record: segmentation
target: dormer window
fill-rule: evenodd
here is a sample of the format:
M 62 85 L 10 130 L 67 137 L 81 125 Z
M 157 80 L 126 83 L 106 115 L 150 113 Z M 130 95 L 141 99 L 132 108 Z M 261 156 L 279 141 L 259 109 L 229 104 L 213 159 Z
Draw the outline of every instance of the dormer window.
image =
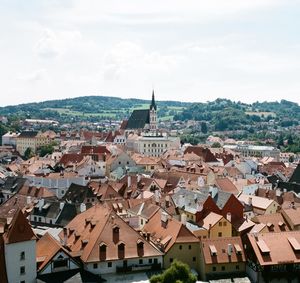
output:
M 120 243 L 118 246 L 118 256 L 121 260 L 122 259 L 125 257 L 125 245 L 124 243 Z
M 140 240 L 138 240 L 137 245 L 137 252 L 139 257 L 142 257 L 144 254 L 144 242 Z
M 100 261 L 102 261 L 106 260 L 106 255 L 107 247 L 105 243 L 101 243 L 99 249 L 99 257 Z
M 120 234 L 119 230 L 120 230 L 118 226 L 114 226 L 116 227 L 113 227 L 113 239 L 114 243 L 120 242 L 119 241 L 119 234 Z

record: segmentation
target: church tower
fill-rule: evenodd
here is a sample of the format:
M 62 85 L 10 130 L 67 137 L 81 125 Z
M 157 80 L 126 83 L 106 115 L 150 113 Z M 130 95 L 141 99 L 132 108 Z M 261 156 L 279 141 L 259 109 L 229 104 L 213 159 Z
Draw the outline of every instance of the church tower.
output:
M 152 132 L 156 132 L 157 128 L 157 107 L 155 101 L 154 91 L 153 89 L 152 95 L 152 99 L 149 112 L 150 127 L 150 131 Z

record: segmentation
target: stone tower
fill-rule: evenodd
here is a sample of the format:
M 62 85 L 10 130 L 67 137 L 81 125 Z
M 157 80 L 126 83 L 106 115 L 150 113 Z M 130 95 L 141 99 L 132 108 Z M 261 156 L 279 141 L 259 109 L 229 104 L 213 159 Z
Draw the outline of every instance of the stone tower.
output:
M 152 95 L 152 99 L 150 107 L 149 115 L 150 125 L 150 131 L 152 132 L 156 132 L 157 128 L 157 107 L 155 101 L 154 91 L 153 89 Z

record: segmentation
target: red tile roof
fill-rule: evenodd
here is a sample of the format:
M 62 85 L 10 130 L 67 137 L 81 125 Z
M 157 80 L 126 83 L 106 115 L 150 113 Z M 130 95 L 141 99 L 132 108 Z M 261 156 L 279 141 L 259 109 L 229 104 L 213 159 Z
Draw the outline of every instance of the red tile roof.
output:
M 233 263 L 246 262 L 246 258 L 245 253 L 242 242 L 240 237 L 227 237 L 229 238 L 207 239 L 202 239 L 202 247 L 204 260 L 206 264 L 229 263 Z M 228 249 L 231 251 L 228 253 Z
M 4 240 L 6 244 L 8 244 L 26 241 L 33 240 L 37 239 L 36 238 L 28 221 L 25 217 L 21 210 L 19 209 L 15 214 L 13 218 L 11 223 L 9 224 L 7 232 L 4 235 Z
M 260 265 L 274 265 L 288 263 L 299 263 L 300 261 L 298 248 L 296 249 L 291 243 L 290 239 L 296 239 L 291 241 L 295 242 L 300 243 L 300 231 L 290 231 L 288 232 L 273 233 L 255 234 L 248 234 L 248 238 L 258 261 Z
M 83 262 L 97 262 L 101 260 L 100 255 L 99 248 L 102 244 L 106 246 L 106 251 L 105 260 L 117 260 L 121 258 L 127 259 L 140 257 L 137 247 L 137 242 L 143 242 L 144 246 L 143 253 L 143 257 L 158 256 L 162 254 L 147 242 L 143 237 L 132 228 L 121 218 L 106 205 L 97 205 L 76 216 L 66 227 L 68 230 L 67 244 L 72 253 L 79 253 Z M 124 257 L 118 253 L 118 244 L 125 243 L 125 248 Z M 113 228 L 119 228 L 119 236 L 113 235 Z M 59 236 L 63 239 L 63 231 Z

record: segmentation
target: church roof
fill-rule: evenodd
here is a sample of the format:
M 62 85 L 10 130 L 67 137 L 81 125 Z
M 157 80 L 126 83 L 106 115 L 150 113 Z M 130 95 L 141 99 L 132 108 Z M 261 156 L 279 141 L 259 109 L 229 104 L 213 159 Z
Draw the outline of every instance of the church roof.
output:
M 126 129 L 142 129 L 144 128 L 147 123 L 148 125 L 150 121 L 149 116 L 149 110 L 147 109 L 141 109 L 137 110 L 134 110 L 131 115 L 129 119 L 127 124 Z

